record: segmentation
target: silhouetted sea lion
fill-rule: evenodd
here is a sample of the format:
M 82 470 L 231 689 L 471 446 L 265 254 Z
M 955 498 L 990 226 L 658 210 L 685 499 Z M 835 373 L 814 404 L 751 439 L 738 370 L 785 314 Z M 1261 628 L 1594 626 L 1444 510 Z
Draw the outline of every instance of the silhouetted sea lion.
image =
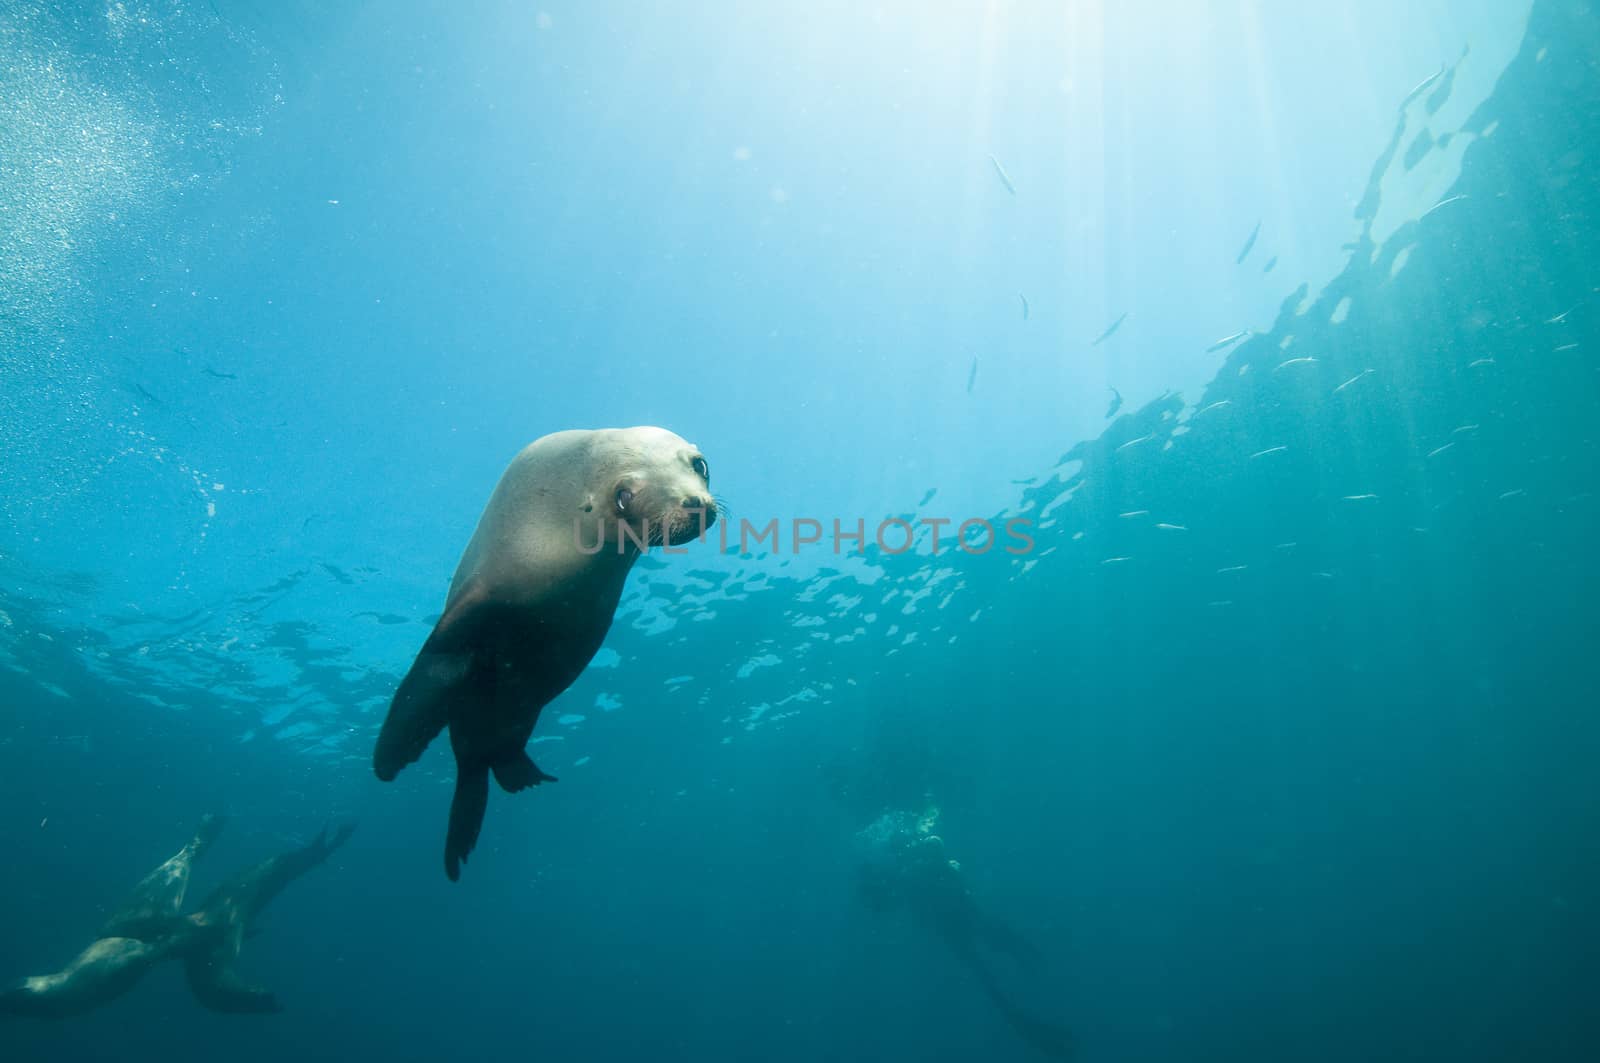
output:
M 197 1000 L 208 1009 L 230 1012 L 265 1012 L 282 1010 L 273 995 L 241 981 L 232 968 L 255 917 L 289 882 L 319 864 L 348 839 L 354 826 L 344 826 L 330 839 L 325 831 L 312 843 L 262 862 L 216 890 L 201 911 L 185 916 L 179 914 L 194 858 L 204 852 L 220 829 L 221 821 L 208 815 L 191 843 L 144 878 L 97 939 L 57 973 L 28 977 L 0 992 L 0 1015 L 65 1018 L 93 1010 L 128 992 L 148 971 L 168 958 L 184 958 L 189 984 Z
M 454 576 L 444 612 L 397 691 L 375 747 L 374 767 L 379 779 L 391 780 L 447 726 L 458 770 L 445 847 L 445 870 L 452 881 L 476 843 L 486 806 L 489 773 L 510 793 L 550 780 L 524 751 L 542 708 L 577 679 L 604 641 L 632 564 L 649 545 L 683 545 L 704 532 L 716 519 L 706 460 L 699 450 L 672 432 L 656 427 L 562 431 L 536 440 L 514 458 L 496 486 Z
M 233 967 L 255 918 L 290 882 L 319 865 L 348 840 L 354 829 L 354 824 L 344 824 L 330 838 L 326 829 L 307 845 L 270 858 L 231 879 L 212 893 L 193 920 L 205 934 L 199 946 L 184 950 L 187 980 L 198 1002 L 211 1010 L 227 1012 L 274 1012 L 282 1009 L 273 993 L 242 981 Z
M 982 910 L 968 887 L 959 864 L 947 856 L 944 841 L 934 830 L 940 812 L 935 807 L 920 815 L 891 809 L 857 835 L 863 858 L 858 867 L 859 894 L 870 909 L 881 912 L 901 907 L 943 940 L 954 956 L 969 970 L 1000 1014 L 1019 1036 L 1043 1054 L 1066 1061 L 1075 1057 L 1073 1038 L 1066 1028 L 1026 1009 L 1003 986 L 993 960 L 1007 956 L 1021 974 L 1034 975 L 1044 959 L 1032 941 L 1002 921 Z

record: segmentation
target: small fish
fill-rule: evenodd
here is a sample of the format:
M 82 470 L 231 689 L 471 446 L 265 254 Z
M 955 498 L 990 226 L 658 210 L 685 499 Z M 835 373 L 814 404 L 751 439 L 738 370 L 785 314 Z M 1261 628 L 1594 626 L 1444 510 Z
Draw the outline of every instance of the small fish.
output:
M 978 370 L 978 360 L 974 357 L 969 373 L 969 377 L 967 382 L 966 391 L 970 395 L 973 391 Z
M 1283 361 L 1275 367 L 1274 372 L 1278 371 L 1289 366 L 1309 364 L 1314 364 L 1317 360 L 1312 356 L 1302 356 Z
M 1114 452 L 1119 452 L 1139 444 L 1153 440 L 1155 437 L 1155 433 L 1151 433 L 1128 441 L 1118 446 Z
M 1129 314 L 1125 312 L 1115 321 L 1101 334 L 1091 343 L 1091 346 L 1097 346 L 1115 333 L 1116 333 Z
M 1205 353 L 1212 353 L 1227 347 L 1251 334 L 1251 329 L 1244 329 L 1229 336 L 1223 338 L 1216 341 L 1206 348 Z
M 1261 457 L 1288 450 L 1287 445 L 1280 445 L 1263 450 L 1255 453 L 1250 456 L 1250 460 L 1254 460 Z
M 1451 449 L 1455 444 L 1451 442 L 1438 447 L 1431 451 L 1426 456 L 1427 459 L 1431 459 Z
M 987 156 L 991 163 L 995 173 L 1006 189 L 1011 195 L 1016 196 L 1016 189 L 1003 167 L 992 153 Z
M 1262 271 L 1263 274 L 1270 273 L 1278 262 L 1278 256 L 1273 256 L 1264 264 Z
M 1526 492 L 1522 489 L 1515 489 L 1503 493 L 1497 497 L 1500 500 L 1506 500 L 1515 497 L 1523 496 Z
M 1468 368 L 1473 368 L 1496 364 L 1495 359 L 1491 357 L 1484 357 L 1469 363 Z
M 1370 493 L 1362 494 L 1343 496 L 1343 501 L 1374 501 L 1378 500 L 1378 495 Z
M 1128 556 L 1120 556 L 1104 559 L 1101 563 L 1102 565 L 1106 565 L 1123 562 L 1130 560 L 1132 558 Z
M 1572 343 L 1556 347 L 1554 351 L 1558 353 L 1577 349 L 1580 345 L 1576 343 Z
M 1425 218 L 1445 206 L 1452 203 L 1469 198 L 1467 194 L 1460 194 L 1444 199 L 1437 203 L 1422 214 L 1419 219 Z
M 1575 307 L 1574 307 L 1543 322 L 1549 325 L 1559 324 L 1563 323 Z
M 1185 526 L 1167 523 L 1158 523 L 1155 527 L 1162 530 L 1177 531 L 1181 531 L 1185 532 L 1190 530 Z
M 1312 574 L 1320 578 L 1331 579 L 1335 578 L 1334 573 L 1326 571 L 1317 571 Z
M 1211 411 L 1231 405 L 1231 400 L 1224 399 L 1213 403 L 1201 409 L 1194 415 L 1197 417 Z
M 1297 547 L 1298 543 L 1296 542 L 1286 542 L 1275 545 L 1275 549 L 1282 550 L 1288 550 Z
M 48 817 L 46 815 L 41 821 L 39 825 L 41 829 L 45 827 L 48 821 Z
M 1262 222 L 1258 221 L 1245 242 L 1236 259 L 1236 265 L 1242 263 L 1253 248 L 1257 239 Z
M 159 405 L 163 405 L 160 399 L 139 383 L 130 381 L 125 383 L 125 386 L 129 388 L 150 402 Z
M 1032 485 L 1037 481 L 1037 477 L 1031 477 L 1024 479 L 1013 479 L 1009 482 L 1014 485 Z
M 389 626 L 411 622 L 408 618 L 397 614 L 381 613 L 373 611 L 363 611 L 352 615 L 359 618 L 371 618 L 380 624 Z M 238 639 L 229 639 L 221 648 L 225 649 Z
M 1029 319 L 1030 313 L 1030 309 L 1028 301 L 1025 295 L 1018 293 L 1019 300 L 1021 301 L 1021 307 L 1022 319 L 1025 321 Z
M 1247 569 L 1248 565 L 1237 565 L 1224 567 L 1217 570 L 1217 574 L 1224 574 L 1243 571 Z
M 209 375 L 220 379 L 231 380 L 238 380 L 235 374 L 220 372 L 208 366 L 203 368 L 203 372 Z
M 1113 397 L 1104 416 L 1108 419 L 1115 415 L 1122 405 L 1123 399 L 1119 391 L 1113 387 L 1109 387 Z
M 1214 607 L 1223 607 L 1230 606 L 1233 604 L 1232 600 L 1216 600 L 1208 603 L 1209 606 Z
M 1119 517 L 1124 519 L 1140 517 L 1149 515 L 1149 510 L 1137 510 L 1120 513 Z
M 1410 91 L 1400 104 L 1400 109 L 1402 110 L 1425 91 L 1445 73 L 1445 66 L 1441 65 L 1439 70 L 1425 79 Z
M 929 488 L 917 505 L 918 510 L 924 507 L 937 495 L 937 488 Z
M 1369 368 L 1364 370 L 1360 373 L 1346 381 L 1334 389 L 1334 393 L 1336 394 L 1351 386 L 1367 376 L 1375 372 L 1375 370 Z

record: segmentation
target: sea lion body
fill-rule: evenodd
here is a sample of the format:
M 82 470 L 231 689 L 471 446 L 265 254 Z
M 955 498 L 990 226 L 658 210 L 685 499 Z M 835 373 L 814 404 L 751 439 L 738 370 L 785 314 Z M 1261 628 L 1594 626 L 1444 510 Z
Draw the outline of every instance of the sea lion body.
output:
M 58 973 L 25 978 L 19 983 L 0 992 L 0 1014 L 61 1018 L 75 1016 L 95 1009 L 128 992 L 147 972 L 168 957 L 196 947 L 207 931 L 191 919 L 173 919 L 167 933 L 148 941 L 125 937 L 109 937 L 96 940 Z
M 524 447 L 502 474 L 459 564 L 441 617 L 398 689 L 374 750 L 374 772 L 386 782 L 418 757 L 437 734 L 448 727 L 458 770 L 445 851 L 446 873 L 453 880 L 475 844 L 486 805 L 489 774 L 509 793 L 553 779 L 533 763 L 524 750 L 543 708 L 577 679 L 604 641 L 634 560 L 651 545 L 682 545 L 704 532 L 716 520 L 706 461 L 695 446 L 663 428 L 558 431 Z

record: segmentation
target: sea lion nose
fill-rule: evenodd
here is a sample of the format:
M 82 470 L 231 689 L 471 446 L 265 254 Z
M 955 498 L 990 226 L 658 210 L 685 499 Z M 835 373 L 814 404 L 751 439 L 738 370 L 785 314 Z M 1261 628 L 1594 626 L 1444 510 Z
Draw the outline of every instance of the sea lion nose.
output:
M 684 510 L 699 514 L 696 518 L 700 522 L 702 529 L 709 526 L 717 520 L 717 515 L 715 507 L 710 498 L 705 496 L 691 495 L 683 499 L 682 503 Z

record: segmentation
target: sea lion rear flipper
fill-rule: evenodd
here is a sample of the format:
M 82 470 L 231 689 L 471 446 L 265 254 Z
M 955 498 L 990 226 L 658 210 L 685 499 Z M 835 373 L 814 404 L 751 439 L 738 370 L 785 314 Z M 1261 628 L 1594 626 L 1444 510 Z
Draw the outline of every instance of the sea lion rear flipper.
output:
M 329 839 L 326 826 L 319 840 L 319 844 L 325 856 L 330 854 L 340 848 L 351 837 L 357 825 L 354 821 L 346 821 L 336 827 L 333 836 Z
M 203 815 L 197 826 L 192 840 L 190 844 L 196 857 L 200 856 L 213 844 L 227 822 L 227 816 L 209 812 Z
M 514 793 L 546 781 L 559 781 L 556 777 L 543 772 L 531 759 L 524 749 L 505 754 L 491 765 L 496 782 L 508 793 Z
M 1001 987 L 977 950 L 975 942 L 969 937 L 947 936 L 947 944 L 977 979 L 986 994 L 1002 1016 L 1019 1036 L 1045 1055 L 1062 1060 L 1073 1060 L 1076 1055 L 1074 1038 L 1066 1028 L 1023 1009 Z
M 130 897 L 119 906 L 101 929 L 99 938 L 129 937 L 149 941 L 166 933 L 182 908 L 191 875 L 193 862 L 210 847 L 226 822 L 224 817 L 208 813 L 200 821 L 192 838 L 184 847 L 144 877 L 135 887 Z
M 445 867 L 450 881 L 459 880 L 460 867 L 474 847 L 478 838 L 487 804 L 489 769 L 482 766 L 469 766 L 458 762 L 456 784 L 450 812 L 445 853 Z
M 391 781 L 402 768 L 416 761 L 449 721 L 453 693 L 473 667 L 473 637 L 486 615 L 487 594 L 476 585 L 468 587 L 438 622 L 396 692 L 374 749 L 374 771 L 382 781 Z

